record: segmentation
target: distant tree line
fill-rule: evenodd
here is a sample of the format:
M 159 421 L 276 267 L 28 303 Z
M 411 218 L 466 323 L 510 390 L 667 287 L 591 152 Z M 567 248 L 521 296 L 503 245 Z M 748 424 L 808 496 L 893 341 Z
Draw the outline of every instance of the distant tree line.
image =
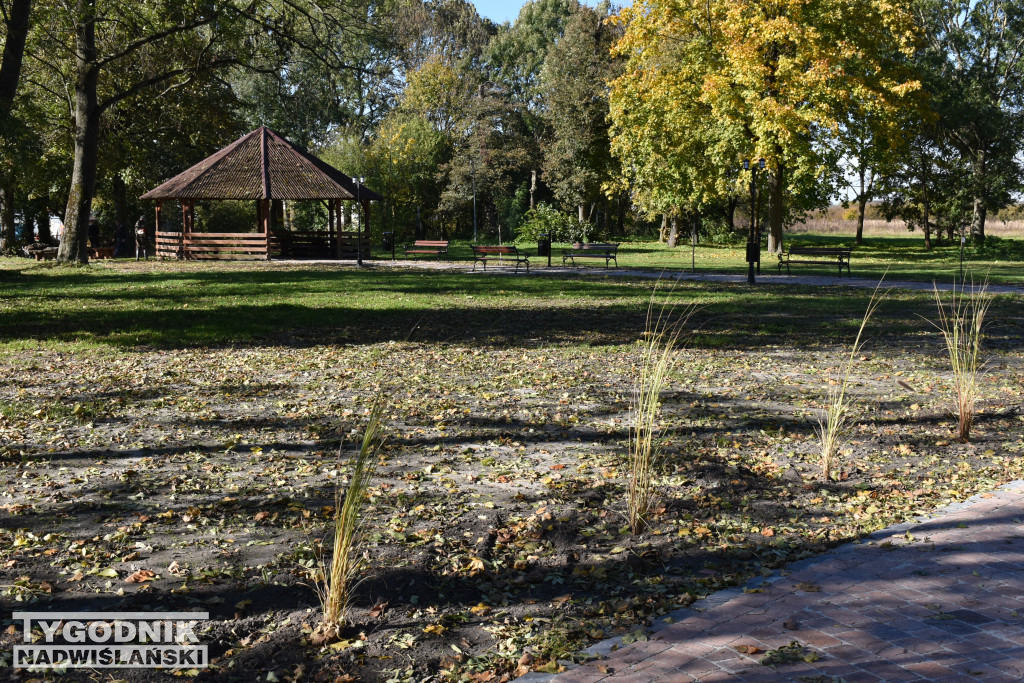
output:
M 983 241 L 987 217 L 1005 209 L 1021 191 L 1024 136 L 1024 9 L 1020 0 L 821 0 L 812 4 L 767 0 L 637 0 L 623 11 L 606 2 L 592 8 L 573 0 L 532 0 L 514 22 L 499 25 L 481 17 L 466 0 L 111 0 L 0 0 L 4 47 L 0 64 L 0 237 L 8 249 L 35 232 L 48 241 L 49 215 L 64 218 L 59 260 L 85 262 L 89 217 L 96 214 L 106 229 L 150 210 L 137 196 L 262 123 L 329 160 L 386 197 L 373 213 L 372 232 L 391 231 L 403 237 L 470 237 L 475 225 L 480 240 L 533 240 L 542 232 L 570 240 L 654 235 L 674 245 L 680 233 L 734 234 L 753 213 L 765 227 L 770 249 L 780 249 L 784 228 L 838 196 L 847 196 L 860 215 L 855 241 L 862 240 L 863 215 L 871 204 L 923 233 L 926 247 L 961 230 Z M 316 226 L 326 222 L 320 208 L 290 207 L 290 221 Z M 740 161 L 766 159 L 751 206 L 750 177 Z M 226 208 L 201 210 L 206 219 L 239 225 Z

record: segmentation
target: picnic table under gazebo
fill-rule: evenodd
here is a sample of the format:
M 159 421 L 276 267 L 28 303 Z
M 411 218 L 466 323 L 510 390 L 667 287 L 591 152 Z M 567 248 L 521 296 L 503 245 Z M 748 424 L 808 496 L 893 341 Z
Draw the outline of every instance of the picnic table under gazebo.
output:
M 369 256 L 369 240 L 365 230 L 371 202 L 381 200 L 381 196 L 266 127 L 261 127 L 143 195 L 141 199 L 156 200 L 156 252 L 159 257 L 193 259 L 269 259 L 276 256 L 303 256 L 361 260 Z M 200 232 L 195 229 L 195 202 L 209 200 L 251 200 L 256 202 L 256 232 Z M 281 201 L 323 201 L 328 212 L 327 231 L 288 231 L 276 218 Z M 161 213 L 166 201 L 178 201 L 182 207 L 182 230 L 177 232 L 162 230 Z M 358 222 L 356 231 L 344 231 L 344 202 L 358 202 L 365 218 Z

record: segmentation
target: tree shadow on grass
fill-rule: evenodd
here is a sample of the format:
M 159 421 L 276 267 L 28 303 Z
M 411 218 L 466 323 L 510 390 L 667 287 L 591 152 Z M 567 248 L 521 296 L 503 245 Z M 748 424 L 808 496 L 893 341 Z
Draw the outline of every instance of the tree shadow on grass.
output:
M 6 313 L 0 339 L 76 340 L 117 347 L 148 345 L 163 348 L 223 347 L 238 343 L 263 343 L 301 348 L 324 343 L 368 344 L 411 339 L 424 342 L 503 346 L 588 343 L 595 345 L 632 344 L 643 331 L 652 282 L 636 283 L 614 279 L 483 278 L 461 273 L 408 273 L 292 270 L 212 271 L 107 274 L 61 273 L 29 278 L 11 293 L 15 307 Z M 807 343 L 855 332 L 867 293 L 832 289 L 797 287 L 770 293 L 720 284 L 678 285 L 673 293 L 680 301 L 705 300 L 693 323 L 714 337 L 714 348 L 744 350 L 762 344 Z M 905 304 L 891 318 L 892 333 L 916 330 L 925 323 L 913 319 L 907 324 Z M 701 347 L 701 334 L 692 343 Z

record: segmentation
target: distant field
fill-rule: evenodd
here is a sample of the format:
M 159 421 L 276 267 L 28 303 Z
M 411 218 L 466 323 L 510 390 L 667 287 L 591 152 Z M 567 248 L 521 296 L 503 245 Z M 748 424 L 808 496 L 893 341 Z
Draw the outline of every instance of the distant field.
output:
M 790 228 L 793 234 L 843 235 L 853 236 L 856 232 L 856 222 L 831 217 L 811 218 Z M 923 234 L 920 230 L 908 231 L 902 221 L 888 221 L 875 219 L 865 221 L 864 232 L 865 237 L 876 237 L 889 236 L 908 237 L 917 236 L 923 240 Z M 1024 238 L 1024 221 L 1018 220 L 1004 222 L 991 220 L 986 223 L 986 235 L 1004 238 Z

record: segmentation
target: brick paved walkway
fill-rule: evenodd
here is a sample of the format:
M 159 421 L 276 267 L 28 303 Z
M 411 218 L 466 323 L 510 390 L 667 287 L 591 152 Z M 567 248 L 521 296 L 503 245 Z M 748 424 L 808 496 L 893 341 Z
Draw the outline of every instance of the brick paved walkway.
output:
M 723 591 L 674 614 L 674 623 L 658 627 L 649 640 L 612 650 L 617 641 L 606 641 L 591 648 L 591 652 L 608 656 L 556 676 L 531 674 L 518 680 L 526 683 L 653 682 L 795 681 L 800 683 L 931 681 L 1024 681 L 1024 482 L 1017 482 L 949 507 L 925 522 L 895 526 L 876 533 L 860 544 L 850 544 L 790 566 L 776 576 L 751 582 L 745 589 Z M 788 645 L 796 640 L 807 658 L 773 668 L 759 663 L 766 651 Z M 757 653 L 742 654 L 737 646 L 756 646 Z

